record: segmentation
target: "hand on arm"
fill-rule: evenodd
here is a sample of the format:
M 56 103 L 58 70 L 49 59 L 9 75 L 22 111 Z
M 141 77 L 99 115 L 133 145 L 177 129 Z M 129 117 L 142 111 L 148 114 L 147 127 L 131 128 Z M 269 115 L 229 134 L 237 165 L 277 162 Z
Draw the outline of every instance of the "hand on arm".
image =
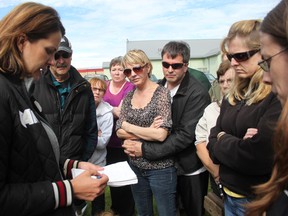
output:
M 246 133 L 243 138 L 244 140 L 248 138 L 251 138 L 258 133 L 258 129 L 256 128 L 248 128 Z
M 218 163 L 224 164 L 239 172 L 251 175 L 265 175 L 270 172 L 273 164 L 273 148 L 271 144 L 271 139 L 273 136 L 273 127 L 276 123 L 279 117 L 279 113 L 281 112 L 281 106 L 277 100 L 277 98 L 273 99 L 271 95 L 261 103 L 261 115 L 254 121 L 256 122 L 255 127 L 246 129 L 246 133 L 244 133 L 239 137 L 228 134 L 224 135 L 219 141 L 215 140 L 215 137 L 221 129 L 220 124 L 218 125 L 217 130 L 211 130 L 211 134 L 209 140 L 209 146 L 211 142 L 213 145 L 209 151 L 214 153 L 214 158 L 220 162 Z M 217 122 L 221 122 L 221 113 L 225 111 L 229 105 L 225 100 L 222 103 L 221 112 Z
M 163 116 L 157 116 L 156 118 L 155 116 L 153 123 L 149 126 L 152 128 L 160 128 L 160 127 L 164 122 L 164 121 L 162 117 Z
M 118 129 L 116 133 L 119 138 L 122 139 L 138 139 L 140 138 L 131 133 L 129 133 L 123 129 L 121 128 L 119 129 Z
M 142 142 L 134 140 L 130 140 L 128 139 L 126 140 L 125 140 L 122 146 L 124 148 L 124 152 L 131 157 L 141 157 L 142 155 Z
M 195 131 L 196 125 L 203 114 L 205 107 L 209 104 L 210 100 L 209 95 L 205 93 L 205 95 L 201 94 L 195 95 L 190 95 L 185 105 L 186 106 L 182 105 L 182 99 L 178 99 L 173 100 L 175 104 L 173 112 L 179 113 L 179 117 L 177 125 L 165 141 L 161 143 L 153 142 L 149 142 L 143 141 L 143 156 L 150 160 L 157 160 L 171 156 L 176 154 L 191 146 L 193 141 L 195 137 Z
M 219 176 L 219 165 L 214 164 L 209 155 L 209 153 L 206 147 L 206 142 L 203 142 L 196 145 L 197 153 L 198 157 L 199 157 L 203 164 L 206 168 L 211 174 L 214 178 L 220 177 Z
M 168 131 L 166 129 L 162 128 L 147 127 L 143 127 L 134 125 L 129 123 L 125 121 L 123 121 L 121 128 L 127 132 L 128 133 L 134 134 L 136 136 L 142 139 L 149 141 L 159 141 L 161 142 L 165 140 L 168 135 Z M 159 119 L 157 124 L 156 122 L 155 125 L 159 124 Z M 153 126 L 153 123 L 152 124 Z M 117 134 L 118 136 L 118 133 Z
M 114 117 L 119 118 L 121 110 L 121 108 L 123 100 L 121 100 L 120 105 L 119 103 L 118 107 L 113 107 L 113 108 L 112 112 Z
M 98 137 L 101 137 L 102 135 L 102 131 L 100 130 L 98 130 Z

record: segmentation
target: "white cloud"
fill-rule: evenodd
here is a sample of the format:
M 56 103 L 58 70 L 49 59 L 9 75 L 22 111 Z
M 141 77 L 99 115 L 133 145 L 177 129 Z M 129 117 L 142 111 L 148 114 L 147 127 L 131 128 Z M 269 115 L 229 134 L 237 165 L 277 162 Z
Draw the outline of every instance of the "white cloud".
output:
M 273 8 L 280 0 L 225 0 L 221 1 L 209 0 L 105 0 L 64 0 L 60 1 L 52 0 L 39 0 L 38 2 L 49 5 L 56 8 L 60 15 L 68 36 L 72 43 L 74 52 L 73 57 L 73 65 L 79 68 L 101 67 L 104 61 L 109 61 L 116 56 L 124 55 L 126 51 L 126 40 L 169 40 L 215 38 L 222 38 L 226 35 L 229 28 L 233 22 L 243 19 L 263 18 L 269 10 Z M 25 0 L 0 1 L 0 18 L 18 3 L 25 2 Z

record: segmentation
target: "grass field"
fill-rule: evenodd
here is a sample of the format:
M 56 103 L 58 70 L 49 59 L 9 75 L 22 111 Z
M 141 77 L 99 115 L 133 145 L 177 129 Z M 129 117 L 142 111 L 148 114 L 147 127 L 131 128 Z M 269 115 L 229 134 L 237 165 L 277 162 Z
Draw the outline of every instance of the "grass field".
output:
M 110 210 L 111 202 L 110 194 L 110 190 L 108 186 L 105 191 L 105 197 L 106 209 L 105 209 L 106 211 Z M 84 216 L 92 216 L 90 215 L 91 209 L 91 205 L 92 204 L 88 203 L 88 206 L 85 212 Z M 157 209 L 155 203 L 154 204 L 154 210 L 155 216 L 158 216 L 157 211 Z M 185 213 L 181 213 L 181 216 L 186 216 L 186 214 Z M 210 188 L 210 183 L 209 186 L 208 191 L 212 190 Z M 206 216 L 210 216 L 207 212 L 205 215 Z
M 108 186 L 105 191 L 105 208 L 106 206 L 105 210 L 108 211 L 110 210 L 111 202 L 110 192 L 110 188 Z M 92 216 L 90 215 L 91 209 L 91 203 L 88 203 L 88 206 L 85 212 L 84 216 Z M 154 208 L 155 216 L 158 216 L 156 206 L 154 203 Z

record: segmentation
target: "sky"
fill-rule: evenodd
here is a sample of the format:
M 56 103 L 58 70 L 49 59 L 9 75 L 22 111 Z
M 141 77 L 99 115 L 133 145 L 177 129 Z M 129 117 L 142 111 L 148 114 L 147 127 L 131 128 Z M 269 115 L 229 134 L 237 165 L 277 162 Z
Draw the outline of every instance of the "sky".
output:
M 84 68 L 102 68 L 103 62 L 110 62 L 111 58 L 126 54 L 126 41 L 161 40 L 209 39 L 220 39 L 224 38 L 232 24 L 237 21 L 245 19 L 263 19 L 265 16 L 280 0 L 59 0 L 38 0 L 37 2 L 54 7 L 58 11 L 62 22 L 66 30 L 66 35 L 71 42 L 73 50 L 72 65 L 79 69 Z M 0 0 L 0 19 L 18 4 L 25 2 L 21 0 Z

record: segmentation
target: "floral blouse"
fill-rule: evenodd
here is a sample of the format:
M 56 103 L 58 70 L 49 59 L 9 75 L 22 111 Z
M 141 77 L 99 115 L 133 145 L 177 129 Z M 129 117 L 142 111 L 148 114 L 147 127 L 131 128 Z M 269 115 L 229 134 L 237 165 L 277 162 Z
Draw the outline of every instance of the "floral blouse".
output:
M 162 116 L 164 121 L 161 127 L 170 130 L 172 125 L 171 112 L 171 98 L 169 90 L 162 86 L 158 86 L 153 94 L 150 102 L 143 108 L 133 108 L 131 102 L 135 89 L 127 94 L 122 104 L 120 116 L 116 124 L 116 130 L 120 129 L 123 121 L 125 121 L 131 124 L 143 127 L 149 127 L 153 122 L 155 117 Z M 150 161 L 142 157 L 138 157 L 134 158 L 130 157 L 130 163 L 135 166 L 142 169 L 160 169 L 170 167 L 174 165 L 174 161 L 170 158 L 161 160 Z

